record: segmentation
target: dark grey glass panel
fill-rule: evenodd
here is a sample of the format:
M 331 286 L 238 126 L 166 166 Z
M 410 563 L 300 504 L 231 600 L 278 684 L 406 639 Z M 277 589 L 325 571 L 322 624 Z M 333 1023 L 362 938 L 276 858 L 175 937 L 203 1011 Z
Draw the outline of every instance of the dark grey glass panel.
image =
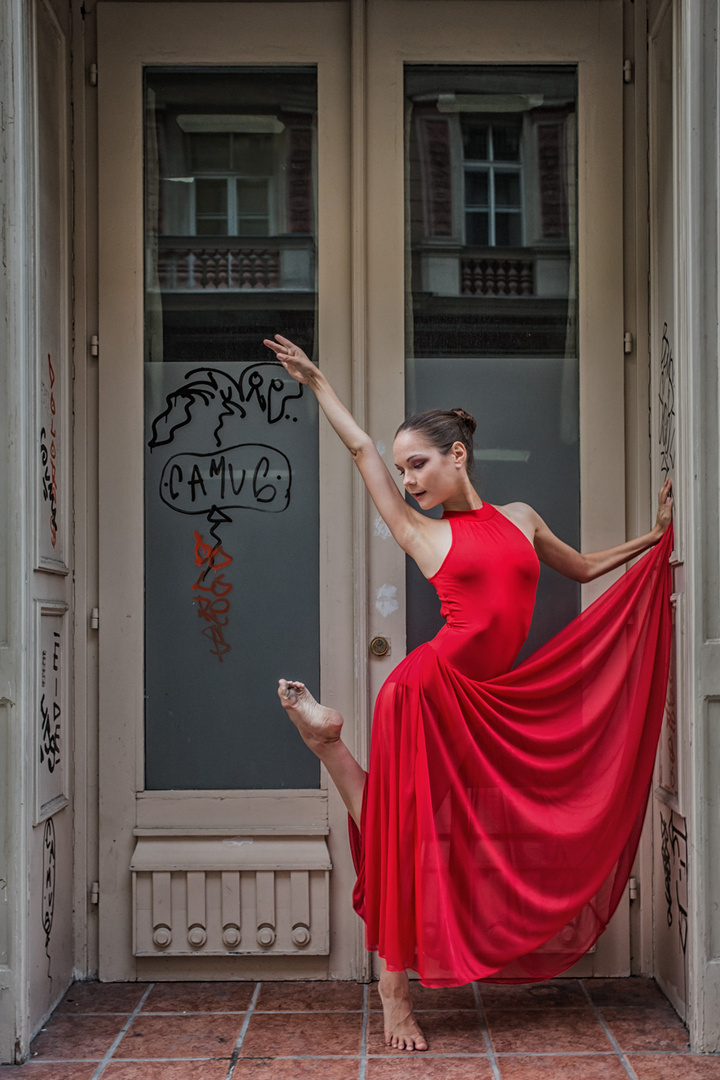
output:
M 558 535 L 577 547 L 580 517 L 577 322 L 577 169 L 575 153 L 576 71 L 573 66 L 409 65 L 405 70 L 408 159 L 406 163 L 408 256 L 407 265 L 406 412 L 461 406 L 477 417 L 475 480 L 483 498 L 496 504 L 522 500 L 534 506 Z M 579 612 L 580 587 L 543 567 L 535 619 L 523 655 L 535 649 Z M 442 624 L 434 590 L 407 561 L 407 646 L 413 647 L 432 636 Z
M 275 696 L 279 676 L 296 677 L 319 686 L 318 454 L 316 402 L 270 356 L 261 339 L 277 331 L 294 334 L 312 356 L 315 351 L 316 270 L 314 133 L 316 122 L 316 81 L 314 69 L 174 70 L 146 72 L 145 479 L 145 720 L 146 786 L 150 789 L 319 788 L 319 765 L 289 723 Z

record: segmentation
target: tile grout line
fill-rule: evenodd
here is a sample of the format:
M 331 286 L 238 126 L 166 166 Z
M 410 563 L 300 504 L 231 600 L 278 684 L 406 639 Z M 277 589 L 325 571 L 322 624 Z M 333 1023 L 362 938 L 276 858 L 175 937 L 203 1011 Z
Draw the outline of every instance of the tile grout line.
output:
M 226 1080 L 231 1080 L 236 1067 L 247 1030 L 252 1016 L 254 1012 L 262 985 L 261 980 L 257 983 L 250 1002 L 240 1031 L 237 1038 L 235 1047 L 232 1054 L 226 1076 Z
M 500 1072 L 487 1025 L 483 1006 L 477 982 L 473 982 L 472 987 L 475 1000 L 477 1013 L 480 1023 L 487 1054 L 494 1080 L 501 1080 Z
M 155 984 L 150 983 L 142 996 L 135 1009 L 129 1016 L 92 1076 L 91 1080 L 99 1080 L 108 1064 L 134 1019 L 138 1016 L 144 1003 L 151 992 Z
M 360 1058 L 358 1080 L 366 1080 L 367 1062 L 367 1047 L 369 1016 L 369 984 L 365 983 L 363 987 L 363 1002 L 362 1017 Z
M 607 1024 L 594 1003 L 585 984 L 585 979 L 580 979 L 579 981 L 583 991 L 597 1020 L 603 1029 L 607 1037 L 617 1054 L 624 1069 L 631 1080 L 638 1080 L 637 1076 Z

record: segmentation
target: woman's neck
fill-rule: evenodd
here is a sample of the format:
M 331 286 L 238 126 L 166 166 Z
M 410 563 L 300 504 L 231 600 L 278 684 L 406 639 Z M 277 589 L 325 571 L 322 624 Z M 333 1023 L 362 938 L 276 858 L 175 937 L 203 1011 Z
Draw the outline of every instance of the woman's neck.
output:
M 479 509 L 484 505 L 483 501 L 479 495 L 468 481 L 460 490 L 449 498 L 443 501 L 442 506 L 444 511 L 463 511 Z

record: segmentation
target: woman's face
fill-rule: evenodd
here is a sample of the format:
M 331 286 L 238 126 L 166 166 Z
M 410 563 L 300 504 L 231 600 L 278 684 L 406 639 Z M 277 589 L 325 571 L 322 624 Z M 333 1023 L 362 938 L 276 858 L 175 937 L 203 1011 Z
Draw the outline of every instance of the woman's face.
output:
M 426 510 L 439 505 L 458 494 L 463 485 L 466 474 L 466 448 L 459 442 L 454 443 L 449 452 L 445 454 L 430 444 L 422 433 L 408 429 L 398 432 L 393 446 L 394 460 L 406 491 L 414 497 L 421 508 Z

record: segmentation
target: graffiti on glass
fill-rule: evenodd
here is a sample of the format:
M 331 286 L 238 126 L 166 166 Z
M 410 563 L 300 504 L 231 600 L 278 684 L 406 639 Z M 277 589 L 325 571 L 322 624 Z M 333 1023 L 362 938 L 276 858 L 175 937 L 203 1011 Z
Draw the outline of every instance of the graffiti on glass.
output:
M 211 428 L 213 446 L 175 453 L 164 462 L 159 483 L 160 501 L 177 513 L 205 517 L 209 527 L 206 534 L 194 529 L 194 563 L 201 571 L 192 586 L 192 598 L 203 627 L 202 633 L 211 643 L 210 652 L 221 662 L 232 647 L 226 635 L 230 619 L 230 594 L 234 585 L 225 571 L 234 561 L 221 542 L 220 528 L 233 522 L 235 513 L 246 510 L 280 514 L 291 504 L 292 470 L 288 456 L 268 442 L 236 442 L 238 427 L 247 418 L 260 419 L 270 430 L 283 420 L 297 422 L 290 404 L 303 396 L 303 388 L 274 360 L 247 365 L 237 378 L 213 367 L 191 369 L 185 375 L 183 383 L 166 395 L 163 410 L 151 421 L 150 453 L 171 445 L 185 428 L 185 445 L 194 430 Z
M 197 605 L 197 614 L 204 624 L 202 634 L 211 641 L 211 652 L 221 663 L 225 654 L 231 650 L 224 636 L 224 628 L 229 624 L 230 596 L 233 586 L 221 571 L 232 563 L 232 558 L 219 543 L 210 544 L 205 541 L 203 535 L 195 529 L 194 534 L 194 559 L 196 566 L 200 567 L 200 573 L 192 588 L 194 601 Z

